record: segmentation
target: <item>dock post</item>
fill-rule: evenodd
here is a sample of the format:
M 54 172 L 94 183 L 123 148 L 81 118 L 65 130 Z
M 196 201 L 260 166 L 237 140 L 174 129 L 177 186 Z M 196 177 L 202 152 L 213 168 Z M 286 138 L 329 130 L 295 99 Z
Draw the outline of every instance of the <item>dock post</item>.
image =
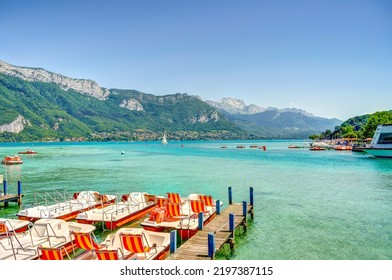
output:
M 21 206 L 22 204 L 22 185 L 20 180 L 18 180 L 18 206 Z
M 203 212 L 200 212 L 198 215 L 198 230 L 202 230 L 203 228 L 204 221 L 204 217 Z
M 222 201 L 218 200 L 216 202 L 216 211 L 217 215 L 220 215 L 221 213 L 221 202 Z
M 230 213 L 229 216 L 229 230 L 231 233 L 231 237 L 234 237 L 235 223 L 234 224 L 235 216 L 233 213 Z
M 243 201 L 243 216 L 246 217 L 247 215 L 247 202 L 245 201 Z
M 7 193 L 7 182 L 5 178 L 3 181 L 3 194 L 6 195 Z
M 170 254 L 176 253 L 177 247 L 177 230 L 172 230 L 170 233 Z
M 6 195 L 8 190 L 7 189 L 7 182 L 4 178 L 3 183 L 3 194 Z M 5 201 L 4 203 L 4 207 L 8 207 L 8 201 Z
M 208 233 L 208 256 L 212 259 L 214 259 L 215 255 L 215 237 L 214 233 Z
M 250 205 L 253 206 L 254 200 L 254 192 L 253 187 L 250 187 Z
M 247 230 L 247 202 L 245 201 L 243 201 L 243 213 L 244 219 L 242 225 L 243 223 L 243 229 L 245 233 Z
M 235 239 L 236 238 L 232 237 L 230 238 L 229 238 L 228 242 L 230 247 L 231 253 L 233 253 L 235 249 Z
M 232 187 L 228 187 L 228 191 L 229 201 L 229 205 L 233 204 L 232 203 Z

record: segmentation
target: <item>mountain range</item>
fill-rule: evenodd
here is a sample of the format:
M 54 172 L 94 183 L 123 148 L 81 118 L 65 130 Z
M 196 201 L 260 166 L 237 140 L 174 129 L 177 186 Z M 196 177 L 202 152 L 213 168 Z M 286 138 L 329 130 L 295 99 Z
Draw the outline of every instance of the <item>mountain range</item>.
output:
M 278 138 L 306 138 L 311 134 L 317 131 L 323 131 L 327 129 L 333 129 L 343 121 L 337 119 L 328 119 L 314 116 L 314 115 L 303 110 L 295 108 L 288 108 L 280 109 L 272 107 L 263 108 L 254 104 L 246 105 L 243 100 L 231 98 L 224 98 L 219 101 L 205 101 L 216 108 L 231 121 L 249 133 L 265 137 Z
M 160 96 L 144 93 L 136 90 L 110 89 L 102 87 L 92 80 L 71 78 L 39 68 L 19 67 L 0 61 L 0 111 L 0 141 L 68 141 L 157 140 L 167 131 L 169 139 L 185 140 L 208 139 L 235 139 L 303 137 L 329 128 L 333 129 L 338 120 L 330 120 L 316 117 L 299 109 L 282 109 L 270 108 L 264 109 L 255 105 L 246 106 L 240 99 L 226 98 L 217 102 L 200 100 L 201 98 L 183 93 Z

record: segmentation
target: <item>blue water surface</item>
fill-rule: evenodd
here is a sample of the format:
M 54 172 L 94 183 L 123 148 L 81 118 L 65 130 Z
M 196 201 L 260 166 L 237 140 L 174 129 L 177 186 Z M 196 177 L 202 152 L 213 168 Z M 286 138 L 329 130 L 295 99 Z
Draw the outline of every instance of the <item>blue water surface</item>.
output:
M 297 141 L 218 141 L 170 142 L 167 146 L 156 142 L 97 143 L 24 143 L 0 145 L 0 156 L 13 155 L 27 148 L 36 150 L 38 155 L 23 155 L 24 165 L 12 166 L 1 166 L 0 173 L 7 177 L 9 192 L 16 192 L 18 179 L 22 181 L 25 206 L 34 202 L 35 194 L 61 190 L 71 193 L 83 190 L 95 190 L 103 193 L 122 194 L 134 191 L 144 191 L 152 194 L 163 195 L 167 192 L 178 192 L 183 196 L 193 193 L 207 193 L 223 201 L 225 207 L 228 203 L 227 188 L 232 185 L 235 202 L 249 201 L 249 186 L 254 188 L 255 218 L 246 235 L 238 238 L 236 250 L 230 259 L 272 259 L 295 260 L 340 259 L 392 259 L 392 160 L 374 158 L 365 154 L 343 151 L 310 151 L 306 149 L 288 149 L 289 144 L 304 144 Z M 0 210 L 0 216 L 13 217 L 18 210 L 15 206 Z M 265 145 L 268 150 L 252 149 L 249 145 Z M 246 149 L 237 149 L 236 145 L 245 145 Z

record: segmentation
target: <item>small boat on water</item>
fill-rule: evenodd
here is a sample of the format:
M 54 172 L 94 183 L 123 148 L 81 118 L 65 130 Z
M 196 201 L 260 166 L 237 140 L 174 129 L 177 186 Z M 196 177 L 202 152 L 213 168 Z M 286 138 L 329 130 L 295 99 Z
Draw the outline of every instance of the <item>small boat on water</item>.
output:
M 242 149 L 247 147 L 243 145 L 242 145 L 237 145 L 236 148 Z
M 93 224 L 98 222 L 102 222 L 107 229 L 113 230 L 125 224 L 129 223 L 142 217 L 146 215 L 154 208 L 156 204 L 155 200 L 157 196 L 149 195 L 148 193 L 138 192 L 132 192 L 129 194 L 122 196 L 122 202 L 114 202 L 105 206 L 101 208 L 95 208 L 78 214 L 76 217 L 77 222 L 82 223 Z
M 7 165 L 12 165 L 23 164 L 23 162 L 20 156 L 16 155 L 12 157 L 7 155 L 6 157 L 2 159 L 2 164 Z
M 221 147 L 222 149 L 226 149 L 227 147 L 227 145 L 222 145 Z
M 17 153 L 19 154 L 37 154 L 37 152 L 33 150 L 29 149 L 25 150 L 27 151 L 21 151 Z
M 366 147 L 362 148 L 365 152 L 373 156 L 381 158 L 392 158 L 392 124 L 384 124 L 382 125 L 378 125 L 375 132 L 369 147 Z
M 300 148 L 300 146 L 291 144 L 287 147 L 291 149 L 296 148 Z
M 168 144 L 166 133 L 164 133 L 162 138 L 161 143 L 165 145 Z
M 22 220 L 35 221 L 43 218 L 62 219 L 68 221 L 73 219 L 80 213 L 87 210 L 95 208 L 103 207 L 115 201 L 117 197 L 113 195 L 103 195 L 98 192 L 94 191 L 81 191 L 83 192 L 76 193 L 70 198 L 66 197 L 62 197 L 62 201 L 58 200 L 52 204 L 48 201 L 43 201 L 41 205 L 36 206 L 25 209 L 20 210 L 17 214 L 18 218 Z
M 191 194 L 185 199 L 180 198 L 179 194 L 169 194 L 163 206 L 157 207 L 151 212 L 150 216 L 141 223 L 141 226 L 146 230 L 161 232 L 176 229 L 179 231 L 181 239 L 187 239 L 193 236 L 198 231 L 199 223 L 199 213 L 202 213 L 203 225 L 207 225 L 216 215 L 216 201 L 211 196 L 202 194 Z
M 309 143 L 304 143 L 301 145 L 290 144 L 288 147 L 290 149 L 296 149 L 309 148 Z
M 352 146 L 344 145 L 338 145 L 333 148 L 337 151 L 352 151 L 353 147 Z
M 0 218 L 0 237 L 9 234 L 13 234 L 23 232 L 27 230 L 30 223 L 29 221 L 22 220 L 16 219 L 12 219 Z
M 170 240 L 170 233 L 148 231 L 141 228 L 121 228 L 115 233 L 109 234 L 101 244 L 96 243 L 89 249 L 85 247 L 86 250 L 75 258 L 75 260 L 156 260 L 163 260 L 169 254 Z
M 308 149 L 311 151 L 324 151 L 327 149 L 323 147 L 314 146 L 316 147 L 312 147 Z
M 46 248 L 59 248 L 63 249 L 63 254 L 66 254 L 72 251 L 72 244 L 73 238 L 70 233 L 71 231 L 84 232 L 93 232 L 96 228 L 91 225 L 85 225 L 74 222 L 67 222 L 63 220 L 55 219 L 40 219 L 30 226 L 30 227 L 27 231 L 20 233 L 9 234 L 0 239 L 0 260 L 25 260 L 38 259 L 40 256 L 39 248 L 43 247 Z

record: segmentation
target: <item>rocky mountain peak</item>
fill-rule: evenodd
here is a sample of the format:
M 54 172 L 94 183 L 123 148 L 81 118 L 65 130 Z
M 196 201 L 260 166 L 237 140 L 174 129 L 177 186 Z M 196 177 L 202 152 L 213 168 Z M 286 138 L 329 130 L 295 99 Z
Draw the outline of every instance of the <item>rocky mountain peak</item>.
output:
M 246 105 L 244 101 L 240 99 L 237 99 L 229 97 L 225 97 L 220 100 L 215 102 L 210 100 L 205 101 L 210 105 L 221 110 L 223 110 L 231 114 L 247 114 L 245 115 L 259 113 L 264 111 L 266 110 L 254 104 L 248 105 Z
M 54 83 L 61 87 L 63 90 L 67 90 L 72 89 L 80 93 L 88 95 L 96 98 L 102 100 L 106 100 L 110 92 L 108 90 L 101 87 L 95 82 L 91 80 L 81 79 L 75 79 L 53 73 L 41 68 L 36 68 L 20 67 L 16 66 L 0 61 L 0 72 L 7 75 L 16 77 L 27 81 L 34 82 L 41 82 Z

